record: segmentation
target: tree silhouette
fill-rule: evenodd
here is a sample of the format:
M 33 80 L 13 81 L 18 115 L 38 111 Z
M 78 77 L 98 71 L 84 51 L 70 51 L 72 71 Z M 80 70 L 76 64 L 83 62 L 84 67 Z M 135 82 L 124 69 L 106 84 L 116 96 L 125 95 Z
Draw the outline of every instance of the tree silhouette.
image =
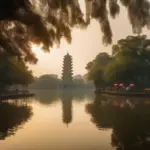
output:
M 119 13 L 121 5 L 125 7 L 128 13 L 129 19 L 133 29 L 133 32 L 138 34 L 142 32 L 142 28 L 146 26 L 149 27 L 150 21 L 150 14 L 149 12 L 150 8 L 150 4 L 148 0 L 135 0 L 137 1 L 129 0 L 119 0 L 121 1 L 113 0 L 85 0 L 86 4 L 86 20 L 84 20 L 84 16 L 80 8 L 78 0 L 1 0 L 0 3 L 0 49 L 12 55 L 17 55 L 21 56 L 26 60 L 35 63 L 37 60 L 35 55 L 31 49 L 31 41 L 38 44 L 42 43 L 45 50 L 48 51 L 50 47 L 53 47 L 54 43 L 59 45 L 63 36 L 70 44 L 71 40 L 71 29 L 74 27 L 79 27 L 83 28 L 90 24 L 90 18 L 95 18 L 100 24 L 101 29 L 103 34 L 103 42 L 106 44 L 110 44 L 112 41 L 112 33 L 109 21 L 109 14 L 114 19 Z M 107 3 L 109 7 L 107 8 Z
M 2 90 L 6 90 L 9 87 L 15 84 L 18 85 L 16 84 L 26 85 L 30 84 L 34 81 L 34 77 L 33 77 L 32 73 L 27 66 L 24 61 L 20 60 L 16 59 L 18 58 L 7 56 L 3 56 L 0 60 L 0 74 L 1 72 L 0 81 L 0 92 L 5 92 Z
M 111 88 L 114 83 L 124 83 L 126 87 L 127 86 L 132 83 L 136 84 L 137 89 L 135 90 L 141 90 L 145 88 L 150 86 L 150 80 L 149 76 L 150 74 L 149 70 L 150 66 L 150 47 L 149 49 L 150 43 L 150 39 L 148 39 L 146 35 L 141 35 L 137 36 L 127 36 L 126 38 L 118 40 L 117 44 L 113 45 L 112 48 L 112 55 L 108 55 L 108 53 L 101 53 L 96 56 L 95 59 L 89 62 L 86 67 L 88 74 L 87 72 L 88 79 L 94 81 L 94 82 L 96 89 L 105 88 L 109 86 L 110 86 Z

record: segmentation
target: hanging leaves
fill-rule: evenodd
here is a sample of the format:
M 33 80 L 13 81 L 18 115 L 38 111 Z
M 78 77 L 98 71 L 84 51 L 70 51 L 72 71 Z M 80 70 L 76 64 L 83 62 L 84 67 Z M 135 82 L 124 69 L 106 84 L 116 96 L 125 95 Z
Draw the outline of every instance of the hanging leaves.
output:
M 1 29 L 0 38 L 0 48 L 4 50 L 8 53 L 16 55 L 16 54 L 21 55 L 28 60 L 35 63 L 36 57 L 32 52 L 30 43 L 33 42 L 38 44 L 42 44 L 45 51 L 50 51 L 50 48 L 53 47 L 54 43 L 59 46 L 61 39 L 65 38 L 70 44 L 72 39 L 71 36 L 71 29 L 74 27 L 86 28 L 89 23 L 90 25 L 90 19 L 93 18 L 99 22 L 101 30 L 103 35 L 102 40 L 105 45 L 112 43 L 112 39 L 113 35 L 110 24 L 109 19 L 109 14 L 114 20 L 119 13 L 121 5 L 125 7 L 128 13 L 129 20 L 131 24 L 134 33 L 139 34 L 142 32 L 142 28 L 146 26 L 149 28 L 150 26 L 150 12 L 149 14 L 150 6 L 150 2 L 147 0 L 99 0 L 85 0 L 86 12 L 86 20 L 84 20 L 84 15 L 80 9 L 79 0 L 0 0 L 0 31 Z

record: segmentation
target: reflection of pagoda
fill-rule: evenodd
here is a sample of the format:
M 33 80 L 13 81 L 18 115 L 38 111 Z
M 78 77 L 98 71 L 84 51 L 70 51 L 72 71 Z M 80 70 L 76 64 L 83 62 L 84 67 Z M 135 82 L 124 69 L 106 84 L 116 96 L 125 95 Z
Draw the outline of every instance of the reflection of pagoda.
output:
M 68 54 L 64 56 L 63 64 L 62 77 L 62 85 L 64 88 L 68 87 L 72 87 L 73 83 L 72 78 L 73 73 L 71 72 L 73 72 L 72 69 L 72 56 L 67 53 Z
M 68 124 L 72 122 L 72 102 L 73 96 L 71 92 L 72 91 L 63 91 L 61 95 L 62 105 L 62 115 L 63 123 L 67 124 L 68 127 Z

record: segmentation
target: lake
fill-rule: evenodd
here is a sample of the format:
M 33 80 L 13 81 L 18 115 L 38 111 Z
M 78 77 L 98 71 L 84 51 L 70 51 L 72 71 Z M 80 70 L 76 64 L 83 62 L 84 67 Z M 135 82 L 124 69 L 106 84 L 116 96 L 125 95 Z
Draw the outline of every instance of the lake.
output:
M 111 97 L 98 95 L 96 96 L 92 90 L 67 90 L 63 91 L 49 90 L 33 90 L 36 96 L 28 99 L 6 100 L 0 102 L 0 150 L 150 150 L 150 98 L 139 98 L 117 97 Z

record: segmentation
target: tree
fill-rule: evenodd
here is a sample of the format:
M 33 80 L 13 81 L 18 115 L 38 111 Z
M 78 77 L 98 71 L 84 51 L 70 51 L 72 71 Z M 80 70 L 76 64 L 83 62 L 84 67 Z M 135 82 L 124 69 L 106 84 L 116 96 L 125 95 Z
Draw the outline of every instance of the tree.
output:
M 129 59 L 121 58 L 120 57 L 121 61 L 118 61 L 114 60 L 110 63 L 108 65 L 105 69 L 104 76 L 104 80 L 110 83 L 110 85 L 113 85 L 115 83 L 124 83 L 129 84 L 133 82 L 134 81 L 132 77 L 133 77 L 135 73 L 136 69 L 134 65 L 132 60 L 131 59 L 133 58 Z M 133 76 L 132 75 L 133 73 Z
M 0 37 L 0 46 L 3 50 L 12 55 L 18 55 L 23 57 L 24 59 L 33 63 L 36 63 L 37 59 L 31 49 L 31 41 L 38 44 L 42 43 L 45 50 L 48 51 L 50 47 L 53 47 L 54 43 L 58 45 L 63 37 L 70 43 L 71 41 L 71 29 L 74 27 L 79 27 L 83 28 L 87 26 L 90 22 L 91 17 L 96 19 L 100 23 L 101 29 L 103 33 L 103 42 L 106 44 L 110 44 L 112 41 L 112 33 L 109 21 L 108 11 L 113 19 L 119 14 L 121 4 L 127 9 L 130 23 L 131 23 L 134 33 L 141 33 L 143 27 L 148 26 L 149 28 L 150 20 L 150 16 L 149 12 L 150 8 L 150 4 L 148 0 L 135 0 L 137 1 L 129 0 L 120 0 L 119 4 L 117 0 L 96 0 L 98 1 L 90 0 L 85 0 L 86 4 L 86 20 L 83 19 L 84 17 L 79 5 L 78 0 L 16 0 L 0 0 L 0 30 L 1 28 Z M 107 2 L 109 5 L 109 9 L 107 9 Z
M 99 53 L 93 61 L 88 63 L 86 67 L 86 68 L 88 71 L 88 78 L 89 80 L 93 80 L 96 87 L 96 88 L 105 87 L 107 84 L 104 79 L 104 72 L 105 68 L 111 60 L 111 57 L 107 54 L 109 53 Z
M 134 83 L 137 85 L 142 86 L 149 86 L 150 84 L 150 78 L 149 80 L 150 74 L 150 51 L 149 45 L 150 47 L 150 40 L 145 37 L 147 36 L 128 36 L 127 38 L 119 40 L 116 45 L 115 44 L 112 48 L 113 60 L 106 68 L 105 73 L 105 79 L 112 82 L 122 82 L 127 84 Z
M 12 85 L 16 84 L 27 85 L 33 82 L 33 77 L 32 73 L 25 64 L 26 63 L 21 60 L 17 60 L 19 59 L 11 56 L 6 56 L 0 59 L 0 74 L 1 72 L 0 80 L 1 90 L 3 90 Z
M 89 70 L 92 68 L 93 64 L 93 62 L 89 62 L 86 66 L 86 69 Z
M 43 75 L 39 77 L 35 82 L 36 83 L 31 84 L 30 87 L 30 88 L 35 89 L 54 89 L 58 88 L 59 84 L 60 84 L 60 80 L 56 78 L 51 75 Z
M 115 83 L 123 83 L 127 85 L 131 83 L 137 84 L 136 85 L 136 87 L 141 87 L 141 88 L 150 86 L 150 40 L 144 35 L 142 36 L 129 36 L 124 39 L 119 40 L 116 44 L 112 46 L 112 56 L 110 56 L 106 53 L 101 53 L 98 55 L 96 57 L 93 61 L 88 63 L 86 67 L 88 74 L 89 79 L 94 81 L 96 88 L 107 87 L 105 86 L 111 85 L 111 86 Z
M 85 83 L 83 78 L 77 79 L 75 79 L 77 78 L 73 79 L 73 83 L 74 87 L 80 88 L 85 87 Z
M 81 11 L 79 7 L 79 4 L 74 1 L 70 2 L 56 0 L 58 1 L 39 0 L 41 1 L 25 0 L 1 0 L 0 5 L 0 26 L 2 31 L 0 35 L 0 41 L 1 39 L 0 45 L 5 51 L 12 55 L 18 55 L 23 57 L 24 59 L 34 63 L 36 62 L 36 58 L 34 54 L 31 49 L 31 41 L 38 44 L 42 43 L 44 50 L 49 51 L 49 48 L 53 46 L 54 43 L 59 45 L 62 37 L 66 38 L 69 43 L 71 42 L 71 27 L 80 26 L 85 26 L 85 22 L 82 15 Z M 69 14 L 70 10 L 72 12 Z M 71 21 L 70 19 L 70 15 L 71 15 Z

